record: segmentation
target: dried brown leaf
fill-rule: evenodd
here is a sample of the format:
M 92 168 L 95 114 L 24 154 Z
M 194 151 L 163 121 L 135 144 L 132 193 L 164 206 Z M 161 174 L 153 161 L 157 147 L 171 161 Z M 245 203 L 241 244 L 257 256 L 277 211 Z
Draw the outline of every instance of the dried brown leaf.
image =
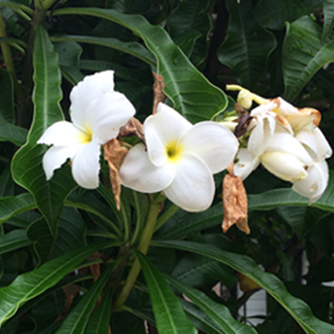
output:
M 223 200 L 224 216 L 222 227 L 225 234 L 229 229 L 229 228 L 235 224 L 239 229 L 249 235 L 250 231 L 248 226 L 247 205 L 247 195 L 241 178 L 233 175 L 226 174 L 223 183 L 223 192 L 222 196 Z
M 260 287 L 257 283 L 252 280 L 247 276 L 239 272 L 237 274 L 238 278 L 238 282 L 241 290 L 244 292 L 250 291 L 255 289 L 259 289 Z
M 140 139 L 144 141 L 145 137 L 144 136 L 144 132 L 143 125 L 139 120 L 134 117 L 132 117 L 125 126 L 121 127 L 119 134 L 120 137 L 125 137 L 136 136 Z
M 157 107 L 160 102 L 164 102 L 166 98 L 166 96 L 163 91 L 164 87 L 165 89 L 165 84 L 162 76 L 154 72 L 152 72 L 155 80 L 153 87 L 154 93 L 154 97 L 153 110 L 152 115 L 156 114 L 157 110 Z
M 109 170 L 110 180 L 115 198 L 116 205 L 118 210 L 120 210 L 120 206 L 121 184 L 121 180 L 119 176 L 119 170 L 120 166 L 124 159 L 128 151 L 123 147 L 122 147 L 117 139 L 113 139 L 104 145 L 104 157 L 107 162 L 109 166 Z

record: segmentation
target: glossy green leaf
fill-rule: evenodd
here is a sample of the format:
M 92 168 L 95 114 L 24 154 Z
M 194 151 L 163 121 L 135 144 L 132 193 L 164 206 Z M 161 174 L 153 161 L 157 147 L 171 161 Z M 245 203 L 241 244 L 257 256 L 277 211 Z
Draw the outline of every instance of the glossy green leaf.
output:
M 3 121 L 4 120 L 10 123 L 14 123 L 15 119 L 14 106 L 14 89 L 12 77 L 8 71 L 0 67 L 0 119 L 1 119 L 0 123 L 0 127 Z M 2 132 L 0 128 L 0 134 L 0 136 Z
M 155 67 L 155 59 L 150 51 L 149 51 L 137 42 L 124 42 L 114 38 L 107 38 L 92 36 L 68 35 L 63 36 L 58 36 L 50 38 L 54 42 L 60 42 L 69 41 L 81 43 L 86 43 L 98 45 L 107 47 L 115 49 L 134 56 Z
M 14 195 L 14 190 L 15 184 L 11 176 L 10 170 L 10 166 L 9 165 L 1 172 L 0 177 L 0 198 L 1 198 Z M 0 207 L 1 209 L 1 205 L 0 203 Z M 0 202 L 1 204 L 1 200 Z
M 110 275 L 116 266 L 110 265 L 103 273 L 93 285 L 83 296 L 73 310 L 71 311 L 55 334 L 84 334 L 86 326 L 89 320 L 89 317 L 92 312 L 101 293 Z M 96 328 L 96 333 L 100 333 Z M 107 334 L 108 332 L 108 326 L 107 328 Z
M 113 10 L 94 8 L 65 8 L 54 11 L 53 15 L 67 15 L 71 14 L 80 15 L 89 15 L 98 17 L 112 21 L 132 30 L 136 34 L 142 38 L 148 48 L 157 57 L 157 73 L 163 76 L 166 86 L 164 91 L 167 95 L 174 103 L 174 107 L 187 118 L 194 123 L 212 118 L 216 113 L 225 109 L 227 104 L 227 99 L 224 93 L 207 81 L 204 77 L 191 63 L 188 59 L 172 41 L 170 37 L 162 27 L 149 24 L 144 17 L 137 15 L 128 15 L 119 13 Z
M 311 13 L 316 9 L 321 7 L 322 1 L 320 0 L 260 0 L 257 4 L 254 11 L 257 19 L 259 20 L 260 24 L 270 29 L 279 30 L 284 28 L 286 22 L 292 22 L 298 19 L 303 16 Z
M 26 129 L 16 126 L 15 125 L 10 123 L 5 120 L 0 118 L 0 141 L 7 141 L 11 142 L 16 145 L 19 146 L 23 145 L 26 141 L 27 136 L 28 132 Z
M 2 198 L 0 198 L 0 224 L 4 222 L 14 216 L 26 211 L 36 208 L 36 204 L 34 199 L 32 195 L 28 193 L 25 193 L 14 197 L 15 196 L 13 196 Z
M 275 275 L 262 271 L 254 260 L 246 256 L 234 253 L 223 251 L 216 247 L 209 245 L 205 245 L 198 243 L 186 241 L 160 241 L 152 243 L 155 246 L 170 247 L 175 248 L 209 257 L 226 264 L 235 270 L 242 273 L 247 276 L 268 292 L 297 322 L 307 334 L 331 334 L 334 330 L 334 326 L 324 322 L 314 317 L 311 310 L 308 305 L 301 300 L 292 296 L 281 281 Z
M 69 171 L 69 166 L 66 166 L 60 170 L 56 171 L 55 175 L 50 182 L 46 182 L 46 178 L 42 165 L 42 157 L 46 150 L 45 145 L 37 145 L 37 141 L 48 127 L 54 123 L 63 119 L 62 111 L 59 104 L 62 94 L 60 87 L 61 79 L 57 56 L 46 32 L 43 27 L 39 26 L 36 31 L 36 35 L 33 58 L 34 68 L 34 79 L 35 85 L 33 95 L 34 109 L 34 120 L 28 136 L 28 141 L 16 154 L 13 159 L 12 166 L 13 178 L 19 185 L 29 190 L 34 196 L 39 209 L 44 216 L 49 226 L 52 235 L 56 234 L 58 223 L 58 218 L 61 212 L 64 200 L 72 189 L 76 186 Z
M 284 98 L 290 101 L 292 101 L 306 84 L 318 70 L 328 63 L 334 61 L 334 40 L 332 37 L 327 39 L 324 43 L 321 42 L 322 38 L 322 30 L 320 26 L 309 17 L 304 17 L 292 23 L 287 25 L 287 32 L 283 47 L 283 52 L 282 63 L 285 87 Z
M 258 333 L 252 328 L 234 319 L 229 310 L 226 306 L 217 303 L 208 297 L 202 292 L 191 287 L 169 276 L 166 276 L 167 280 L 176 288 L 184 294 L 196 305 L 210 317 L 221 331 L 222 333 L 229 334 L 254 334 Z
M 27 238 L 26 232 L 25 230 L 21 230 L 17 229 L 19 230 L 14 230 L 0 236 L 0 254 L 2 254 L 8 252 L 30 245 L 31 243 Z
M 112 300 L 113 290 L 110 286 L 104 294 L 99 304 L 93 314 L 90 318 L 88 325 L 86 329 L 85 334 L 97 334 L 95 333 L 104 334 L 109 334 L 108 328 L 109 326 Z
M 160 333 L 169 334 L 196 334 L 196 329 L 190 322 L 186 316 L 182 307 L 177 297 L 176 297 L 163 276 L 147 259 L 143 254 L 138 252 L 137 255 L 140 261 L 145 279 L 148 286 L 151 301 L 156 321 L 157 328 Z
M 107 243 L 101 243 L 97 244 L 93 244 L 88 246 L 84 246 L 72 252 L 59 257 L 46 263 L 37 269 L 27 273 L 20 275 L 8 286 L 0 289 L 0 326 L 2 325 L 15 314 L 19 307 L 31 299 L 39 295 L 49 288 L 56 284 L 66 275 L 73 270 L 83 261 L 93 253 L 107 246 Z
M 334 1 L 332 0 L 323 0 L 323 6 L 324 22 L 322 39 L 323 43 L 325 41 L 327 37 L 329 37 L 332 32 L 334 25 Z
M 276 41 L 273 35 L 260 26 L 252 13 L 253 6 L 251 1 L 242 1 L 239 5 L 233 0 L 227 0 L 227 5 L 230 15 L 226 39 L 219 48 L 217 53 L 219 61 L 232 69 L 234 75 L 242 86 L 252 89 L 264 73 L 266 67 L 267 59 L 270 54 L 276 46 Z

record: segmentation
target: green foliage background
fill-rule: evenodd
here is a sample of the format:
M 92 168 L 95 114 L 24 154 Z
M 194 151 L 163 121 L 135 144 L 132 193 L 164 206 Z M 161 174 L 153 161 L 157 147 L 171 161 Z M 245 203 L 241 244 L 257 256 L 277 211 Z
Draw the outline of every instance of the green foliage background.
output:
M 264 97 L 281 96 L 298 107 L 314 107 L 322 112 L 323 119 L 320 127 L 333 147 L 334 140 L 334 70 L 334 0 L 318 0 L 79 0 L 1 0 L 0 41 L 2 49 L 0 76 L 0 331 L 5 334 L 87 333 L 145 334 L 145 323 L 149 323 L 149 333 L 172 334 L 204 333 L 211 334 L 297 333 L 334 334 L 333 303 L 333 288 L 322 283 L 334 281 L 334 175 L 331 171 L 328 188 L 320 200 L 308 207 L 306 199 L 289 190 L 290 186 L 261 169 L 256 170 L 245 182 L 248 195 L 250 235 L 245 235 L 234 227 L 222 235 L 221 173 L 215 177 L 217 188 L 215 202 L 207 211 L 196 214 L 184 212 L 167 201 L 159 214 L 161 198 L 123 189 L 121 212 L 117 211 L 107 177 L 107 165 L 103 165 L 100 187 L 94 191 L 78 188 L 72 178 L 69 165 L 65 165 L 46 183 L 41 161 L 46 148 L 36 143 L 47 127 L 57 121 L 69 118 L 69 91 L 87 74 L 108 69 L 115 70 L 116 89 L 124 93 L 136 107 L 136 117 L 142 121 L 153 111 L 153 70 L 164 77 L 167 102 L 193 123 L 214 118 L 233 106 L 235 95 L 224 93 L 226 84 L 239 84 Z M 222 300 L 211 290 L 219 281 L 230 290 L 237 285 L 237 271 L 248 277 L 268 292 L 268 314 L 261 325 L 253 326 L 237 312 L 256 290 L 247 291 L 238 299 L 232 294 Z M 118 299 L 134 261 L 141 265 L 142 271 L 123 305 Z M 141 253 L 143 235 L 154 211 L 159 216 L 147 256 Z M 309 264 L 307 273 L 302 277 L 299 257 L 305 251 Z M 70 302 L 67 287 L 80 290 Z M 101 275 L 94 276 L 89 268 L 99 268 Z M 181 295 L 187 296 L 193 303 L 186 301 Z

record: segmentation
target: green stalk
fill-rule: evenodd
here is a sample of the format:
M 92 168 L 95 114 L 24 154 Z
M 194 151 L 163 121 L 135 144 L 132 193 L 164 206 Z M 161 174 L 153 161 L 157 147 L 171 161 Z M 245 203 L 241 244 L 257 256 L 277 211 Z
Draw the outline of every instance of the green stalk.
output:
M 167 210 L 165 212 L 157 221 L 155 229 L 155 231 L 159 230 L 173 215 L 174 217 L 174 215 L 180 208 L 174 204 L 172 204 L 170 208 Z
M 44 10 L 48 10 L 57 0 L 45 0 L 41 5 L 41 6 Z
M 154 228 L 157 220 L 158 215 L 160 211 L 160 207 L 161 201 L 155 201 L 151 196 L 151 200 L 145 227 L 142 234 L 140 242 L 138 248 L 139 251 L 146 255 L 154 232 Z M 140 263 L 137 257 L 134 261 L 128 276 L 123 287 L 114 304 L 112 309 L 114 311 L 118 309 L 123 305 L 131 291 L 141 269 Z
M 131 241 L 131 245 L 133 245 L 136 243 L 140 233 L 142 229 L 142 225 L 140 217 L 141 215 L 141 208 L 138 197 L 138 193 L 137 192 L 133 190 L 133 194 L 135 206 L 136 214 L 137 217 L 136 222 L 135 231 L 134 233 Z

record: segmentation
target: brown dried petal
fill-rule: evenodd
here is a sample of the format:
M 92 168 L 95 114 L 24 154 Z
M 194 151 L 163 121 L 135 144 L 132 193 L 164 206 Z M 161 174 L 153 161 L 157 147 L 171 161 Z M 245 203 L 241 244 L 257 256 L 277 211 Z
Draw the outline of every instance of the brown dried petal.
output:
M 153 87 L 154 93 L 154 99 L 153 110 L 152 115 L 156 114 L 157 110 L 157 107 L 160 102 L 164 102 L 166 98 L 166 96 L 163 91 L 164 87 L 165 89 L 165 84 L 162 76 L 154 72 L 152 72 L 155 80 Z
M 120 204 L 121 184 L 121 180 L 119 176 L 119 170 L 120 166 L 124 159 L 128 151 L 123 147 L 122 147 L 117 139 L 113 139 L 104 145 L 104 157 L 107 161 L 109 166 L 109 170 L 110 180 L 115 198 L 116 205 L 118 210 L 120 210 Z
M 132 117 L 125 126 L 121 127 L 119 134 L 120 137 L 125 137 L 136 136 L 140 139 L 144 141 L 144 132 L 143 125 L 139 120 L 134 117 Z
M 223 193 L 222 195 L 223 199 L 224 217 L 222 227 L 225 234 L 230 227 L 235 224 L 239 229 L 249 235 L 250 231 L 248 226 L 247 207 L 247 197 L 245 189 L 241 178 L 236 176 L 232 176 L 226 173 L 223 183 Z

